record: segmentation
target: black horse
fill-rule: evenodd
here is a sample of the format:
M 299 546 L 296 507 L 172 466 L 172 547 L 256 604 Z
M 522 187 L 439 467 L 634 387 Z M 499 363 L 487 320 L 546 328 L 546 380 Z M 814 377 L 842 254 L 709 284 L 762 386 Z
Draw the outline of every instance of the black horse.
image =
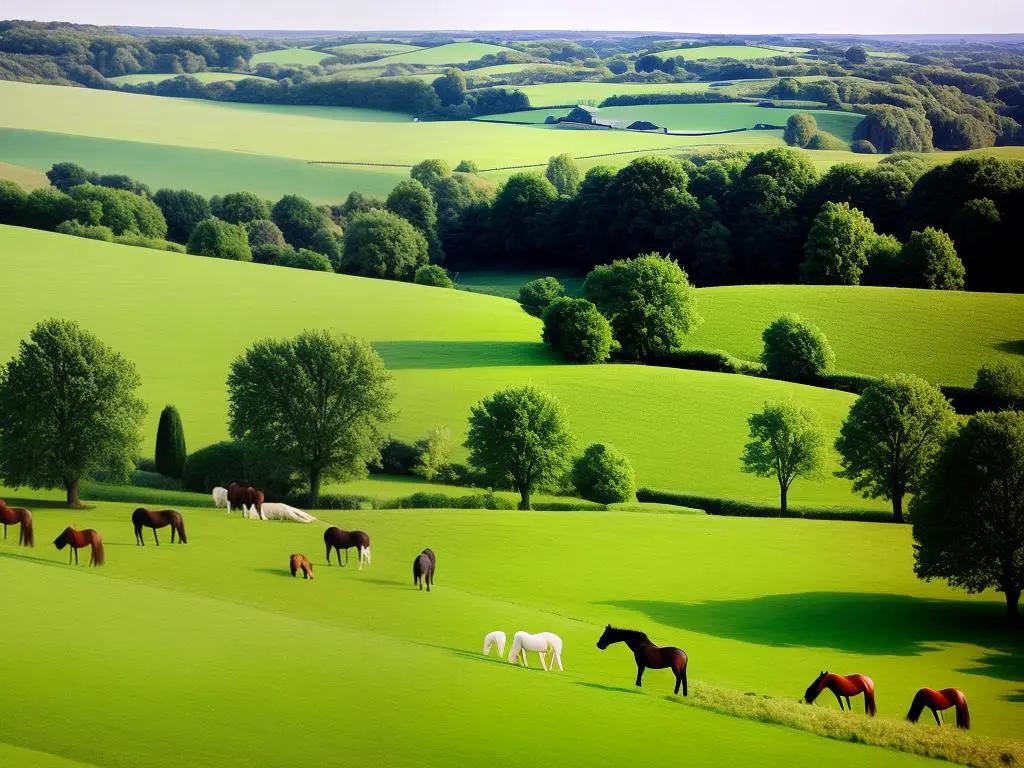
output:
M 436 566 L 436 556 L 430 548 L 425 548 L 414 560 L 413 567 L 414 585 L 418 585 L 421 592 L 425 582 L 428 593 L 430 591 L 434 580 L 434 574 Z
M 332 526 L 325 530 L 323 537 L 325 543 L 327 564 L 331 565 L 330 558 L 331 549 L 335 550 L 339 566 L 343 566 L 340 555 L 341 550 L 345 550 L 345 565 L 348 561 L 348 548 L 357 548 L 359 559 L 359 568 L 362 569 L 364 562 L 370 564 L 370 536 L 364 531 L 346 531 Z
M 623 641 L 633 652 L 637 667 L 636 686 L 641 688 L 643 671 L 647 668 L 659 669 L 672 668 L 676 678 L 674 693 L 678 694 L 681 685 L 684 697 L 688 695 L 686 670 L 688 661 L 687 654 L 679 648 L 657 646 L 643 633 L 639 631 L 614 628 L 608 624 L 597 644 L 597 648 L 603 650 L 609 645 Z
M 162 510 L 150 510 L 143 508 L 137 508 L 132 515 L 132 521 L 134 528 L 137 545 L 144 546 L 142 531 L 143 526 L 153 529 L 154 540 L 157 546 L 159 545 L 156 529 L 171 525 L 171 542 L 175 543 L 175 534 L 177 534 L 182 544 L 188 543 L 182 515 L 175 510 L 168 509 Z

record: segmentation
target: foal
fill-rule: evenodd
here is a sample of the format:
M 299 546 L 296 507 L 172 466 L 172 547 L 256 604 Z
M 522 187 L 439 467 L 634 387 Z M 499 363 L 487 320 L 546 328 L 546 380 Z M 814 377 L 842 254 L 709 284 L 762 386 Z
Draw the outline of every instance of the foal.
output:
M 426 548 L 414 560 L 413 567 L 414 585 L 418 585 L 421 592 L 425 582 L 427 591 L 431 591 L 436 563 L 436 558 L 433 552 L 430 548 Z
M 304 579 L 314 580 L 312 564 L 304 554 L 292 554 L 289 563 L 291 574 L 294 578 L 300 570 L 303 572 Z

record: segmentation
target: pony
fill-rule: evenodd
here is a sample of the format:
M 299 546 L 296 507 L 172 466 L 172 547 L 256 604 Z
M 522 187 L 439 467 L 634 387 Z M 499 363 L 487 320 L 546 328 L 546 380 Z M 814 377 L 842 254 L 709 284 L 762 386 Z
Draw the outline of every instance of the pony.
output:
M 658 669 L 671 668 L 675 676 L 674 694 L 678 694 L 681 686 L 684 697 L 688 695 L 687 668 L 688 656 L 682 649 L 675 647 L 663 647 L 655 645 L 645 633 L 635 630 L 613 628 L 609 623 L 597 643 L 597 648 L 603 650 L 613 643 L 624 642 L 633 653 L 637 667 L 636 686 L 642 688 L 642 677 L 646 668 Z
M 430 548 L 426 548 L 414 559 L 413 568 L 414 584 L 419 586 L 421 592 L 425 583 L 428 592 L 431 591 L 436 565 L 436 556 Z
M 370 548 L 370 538 L 368 534 L 362 531 L 345 531 L 333 526 L 325 530 L 323 537 L 325 544 L 327 562 L 330 566 L 330 553 L 333 548 L 336 552 L 338 563 L 343 568 L 340 555 L 341 550 L 345 550 L 347 565 L 349 548 L 358 548 L 359 564 L 359 570 L 362 570 L 364 564 L 369 565 L 371 561 Z
M 212 496 L 215 507 L 220 508 L 228 508 L 230 512 L 228 497 L 228 492 L 226 488 L 218 486 L 212 489 Z
M 175 543 L 175 533 L 179 537 L 181 545 L 188 543 L 182 515 L 175 510 L 170 509 L 160 510 L 150 510 L 143 508 L 137 508 L 132 515 L 132 521 L 134 528 L 137 545 L 144 546 L 142 531 L 143 526 L 152 528 L 156 546 L 160 546 L 156 530 L 166 526 L 171 526 L 171 543 Z
M 528 667 L 527 658 L 527 651 L 538 652 L 542 668 L 546 671 L 551 671 L 556 661 L 560 671 L 564 671 L 562 660 L 562 640 L 559 636 L 549 632 L 531 634 L 524 631 L 517 631 L 513 637 L 513 643 L 508 656 L 509 663 L 521 662 L 524 667 Z M 550 654 L 550 659 L 546 661 L 545 657 Z
M 70 546 L 71 550 L 69 554 L 69 565 L 73 556 L 75 564 L 78 565 L 78 549 L 87 546 L 91 546 L 90 566 L 102 566 L 105 562 L 105 557 L 102 539 L 98 532 L 92 529 L 78 530 L 69 526 L 54 540 L 55 547 L 59 550 L 63 550 L 65 546 Z
M 807 689 L 804 695 L 805 702 L 811 704 L 826 689 L 832 691 L 839 703 L 841 710 L 844 710 L 843 697 L 846 701 L 846 709 L 852 709 L 850 702 L 850 696 L 855 696 L 863 693 L 865 698 L 865 714 L 872 717 L 876 715 L 876 708 L 873 682 L 871 678 L 860 674 L 841 676 L 823 670 Z
M 232 483 L 227 490 L 228 515 L 233 507 L 241 508 L 243 517 L 247 517 L 247 508 L 254 508 L 260 519 L 264 519 L 262 512 L 262 505 L 264 500 L 264 496 L 263 492 L 250 486 L 243 486 L 236 483 Z
M 291 554 L 289 565 L 292 577 L 295 577 L 300 569 L 303 573 L 304 579 L 314 580 L 312 564 L 304 554 Z
M 4 531 L 4 540 L 7 540 L 7 529 L 9 525 L 20 524 L 19 545 L 30 547 L 34 547 L 34 534 L 32 514 L 29 509 L 17 507 L 8 507 L 5 501 L 0 500 L 0 521 L 3 525 Z
M 970 729 L 970 715 L 966 699 L 961 691 L 955 688 L 949 688 L 936 691 L 929 688 L 922 688 L 915 695 L 911 706 L 906 718 L 910 723 L 917 723 L 922 712 L 925 707 L 931 710 L 938 726 L 942 726 L 942 721 L 938 713 L 955 707 L 957 728 Z
M 264 519 L 269 520 L 281 520 L 305 523 L 311 523 L 317 519 L 300 509 L 281 503 L 266 502 L 262 504 L 262 511 Z
M 503 658 L 506 641 L 506 636 L 504 632 L 500 631 L 492 631 L 485 636 L 482 654 L 490 656 L 491 647 L 496 647 L 499 658 Z

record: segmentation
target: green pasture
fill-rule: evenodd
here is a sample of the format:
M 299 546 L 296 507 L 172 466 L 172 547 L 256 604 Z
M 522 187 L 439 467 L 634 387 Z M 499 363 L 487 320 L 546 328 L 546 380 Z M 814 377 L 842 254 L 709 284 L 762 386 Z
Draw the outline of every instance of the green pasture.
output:
M 464 71 L 467 78 L 482 78 L 486 77 L 530 70 L 558 71 L 562 70 L 569 72 L 568 68 L 561 67 L 538 63 L 513 63 L 488 66 Z
M 384 57 L 421 50 L 419 46 L 397 43 L 368 42 L 364 43 L 350 43 L 337 46 L 327 49 L 334 54 L 349 54 L 361 56 L 377 56 Z
M 512 50 L 503 46 L 482 43 L 468 42 L 458 42 L 396 54 L 387 57 L 386 64 L 405 64 L 428 65 L 460 64 L 479 59 L 487 55 L 495 55 L 501 53 L 507 53 Z M 370 64 L 379 64 L 379 62 L 370 62 Z
M 283 66 L 290 65 L 299 65 L 306 66 L 318 64 L 324 59 L 328 58 L 331 54 L 313 50 L 308 48 L 288 48 L 257 53 L 252 56 L 249 63 L 252 67 L 262 63 L 271 63 Z
M 25 189 L 30 190 L 50 186 L 49 180 L 42 169 L 33 168 L 0 161 L 0 179 L 16 182 Z M 0 141 L 0 147 L 4 143 Z
M 323 521 L 308 525 L 243 520 L 210 507 L 184 508 L 189 544 L 153 546 L 135 547 L 129 519 L 132 504 L 100 502 L 85 512 L 48 507 L 55 494 L 3 490 L 4 497 L 34 508 L 38 544 L 30 550 L 0 543 L 0 580 L 18 587 L 6 592 L 5 611 L 18 630 L 1 634 L 3 731 L 0 757 L 39 767 L 280 766 L 372 761 L 388 766 L 666 764 L 680 759 L 697 766 L 822 764 L 841 766 L 925 764 L 910 756 L 697 710 L 670 694 L 671 676 L 648 670 L 642 691 L 633 688 L 634 662 L 625 647 L 595 648 L 605 623 L 641 628 L 656 641 L 688 651 L 690 681 L 795 700 L 822 667 L 874 677 L 880 717 L 901 718 L 919 686 L 956 686 L 967 692 L 976 733 L 1002 739 L 1019 736 L 1024 648 L 1002 630 L 998 595 L 973 597 L 913 578 L 908 527 L 857 523 L 723 518 L 624 512 L 568 513 L 422 511 L 318 513 Z M 485 632 L 554 631 L 564 639 L 564 672 L 543 673 L 533 656 L 528 670 L 479 654 Z M 371 534 L 373 563 L 364 570 L 324 566 L 321 534 L 325 523 L 366 530 Z M 66 525 L 97 528 L 105 540 L 107 563 L 103 568 L 73 567 L 48 542 Z M 412 589 L 410 561 L 426 545 L 437 553 L 436 589 L 429 594 Z M 301 551 L 314 561 L 315 581 L 290 578 L 286 559 Z M 851 718 L 864 717 L 857 700 Z M 816 706 L 837 708 L 824 696 Z
M 804 52 L 809 49 L 788 50 L 756 46 L 736 45 L 724 45 L 720 46 L 703 46 L 691 48 L 680 48 L 660 51 L 655 54 L 662 59 L 681 56 L 688 61 L 721 58 L 728 58 L 740 60 L 748 60 L 769 58 L 795 52 Z
M 260 77 L 253 74 L 230 72 L 222 72 L 202 71 L 204 72 L 184 73 L 188 76 L 195 78 L 203 83 L 207 83 L 227 81 L 237 81 L 245 79 L 255 79 L 271 82 L 269 78 Z M 111 82 L 120 85 L 136 85 L 146 83 L 155 83 L 179 77 L 182 73 L 173 74 L 163 73 L 155 74 L 132 74 L 106 78 Z

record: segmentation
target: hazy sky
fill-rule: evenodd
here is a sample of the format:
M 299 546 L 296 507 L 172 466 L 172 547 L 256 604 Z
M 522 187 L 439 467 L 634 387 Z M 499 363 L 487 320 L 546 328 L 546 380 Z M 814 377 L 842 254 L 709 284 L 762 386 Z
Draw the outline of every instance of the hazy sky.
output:
M 822 0 L 731 0 L 688 2 L 681 0 L 646 0 L 642 2 L 595 0 L 374 0 L 331 2 L 324 0 L 185 0 L 150 2 L 135 0 L 0 0 L 0 18 L 71 21 L 84 23 L 229 29 L 314 29 L 361 30 L 386 29 L 550 29 L 627 30 L 752 34 L 815 32 L 873 34 L 896 33 L 1024 33 L 1024 0 Z

